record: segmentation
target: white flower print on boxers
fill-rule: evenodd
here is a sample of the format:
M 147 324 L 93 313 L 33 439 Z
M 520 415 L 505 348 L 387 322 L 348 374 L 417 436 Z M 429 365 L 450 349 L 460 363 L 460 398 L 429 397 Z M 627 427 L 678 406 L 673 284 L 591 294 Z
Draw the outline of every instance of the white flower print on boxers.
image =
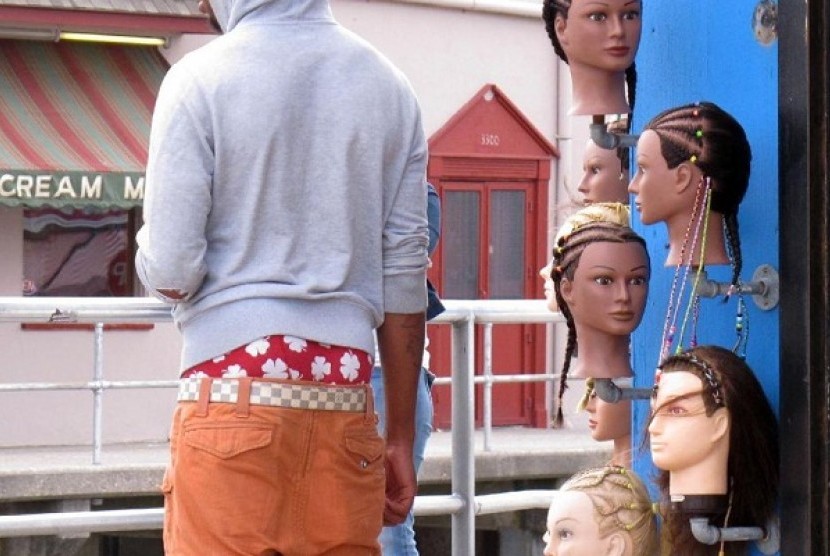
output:
M 247 377 L 247 371 L 240 365 L 235 364 L 231 365 L 221 372 L 224 378 L 230 378 Z
M 304 339 L 286 335 L 284 338 L 284 342 L 288 345 L 291 350 L 298 353 L 303 351 L 307 348 L 307 343 Z
M 314 379 L 318 381 L 322 381 L 325 377 L 331 373 L 331 364 L 327 361 L 325 357 L 319 356 L 315 356 L 314 360 L 311 366 L 311 372 Z
M 357 356 L 350 352 L 348 352 L 343 354 L 340 360 L 341 365 L 340 370 L 341 375 L 346 379 L 350 381 L 354 381 L 357 378 L 360 367 L 360 362 Z
M 249 344 L 245 347 L 245 351 L 252 357 L 265 354 L 270 346 L 269 342 L 266 338 L 261 338 Z

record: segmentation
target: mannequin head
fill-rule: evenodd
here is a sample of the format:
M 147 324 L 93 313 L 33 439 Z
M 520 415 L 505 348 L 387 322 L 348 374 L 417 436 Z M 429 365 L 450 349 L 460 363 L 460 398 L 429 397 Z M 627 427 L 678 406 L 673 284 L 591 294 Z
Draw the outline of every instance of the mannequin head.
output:
M 703 102 L 670 109 L 658 115 L 647 124 L 637 144 L 637 171 L 629 187 L 645 225 L 665 220 L 669 228 L 670 241 L 677 236 L 682 241 L 694 213 L 696 200 L 700 203 L 703 197 L 700 193 L 707 185 L 711 188 L 711 211 L 722 224 L 722 229 L 712 228 L 722 244 L 725 235 L 727 252 L 733 267 L 733 283 L 737 283 L 742 264 L 737 217 L 739 205 L 747 190 L 750 172 L 751 150 L 743 128 L 732 116 L 713 103 Z
M 721 494 L 727 494 L 731 502 L 729 526 L 764 526 L 774 510 L 779 482 L 777 426 L 775 416 L 759 383 L 746 363 L 730 351 L 717 346 L 700 346 L 666 359 L 660 367 L 654 390 L 652 416 L 648 427 L 655 465 L 662 470 L 658 480 L 663 496 Z M 688 541 L 689 547 L 700 544 L 688 537 L 688 514 L 669 515 L 668 532 L 674 549 L 685 554 L 681 549 Z M 725 442 L 728 455 L 723 459 L 716 445 Z M 713 476 L 725 478 L 715 489 L 710 481 Z M 727 543 L 735 551 L 740 547 Z
M 555 424 L 560 425 L 562 421 L 561 403 L 575 350 L 579 347 L 580 368 L 579 376 L 599 378 L 618 378 L 631 375 L 628 347 L 630 334 L 641 321 L 647 295 L 650 265 L 644 240 L 628 227 L 606 222 L 589 222 L 559 237 L 554 250 L 552 277 L 557 304 L 566 321 L 568 336 L 559 389 L 560 405 Z
M 586 143 L 583 155 L 583 176 L 578 186 L 578 191 L 582 194 L 586 205 L 598 202 L 628 203 L 628 163 L 621 158 L 622 152 L 627 160 L 627 149 L 604 149 L 596 145 L 590 138 Z
M 634 60 L 639 44 L 641 29 L 641 0 L 545 0 L 543 6 L 543 19 L 549 36 L 556 54 L 569 65 L 572 79 L 574 107 L 571 114 L 614 114 L 627 113 L 633 110 L 636 75 Z M 625 94 L 625 84 L 628 84 L 628 99 Z
M 620 203 L 612 203 L 598 202 L 582 208 L 567 218 L 557 232 L 554 243 L 558 242 L 559 238 L 570 233 L 575 229 L 590 222 L 601 221 L 615 223 L 622 226 L 628 226 L 630 221 L 630 212 L 627 205 Z M 553 267 L 552 260 L 538 272 L 544 283 L 544 290 L 548 308 L 555 313 L 558 309 L 551 272 Z
M 560 489 L 549 508 L 544 556 L 650 556 L 656 553 L 656 525 L 648 493 L 639 478 L 630 471 L 620 467 L 609 466 L 585 471 L 570 478 Z
M 614 449 L 611 464 L 631 468 L 631 400 L 622 400 L 616 403 L 609 403 L 599 398 L 594 389 L 594 379 L 588 378 L 586 382 L 586 390 L 577 410 L 584 409 L 588 414 L 588 423 L 593 439 L 600 442 L 613 441 Z

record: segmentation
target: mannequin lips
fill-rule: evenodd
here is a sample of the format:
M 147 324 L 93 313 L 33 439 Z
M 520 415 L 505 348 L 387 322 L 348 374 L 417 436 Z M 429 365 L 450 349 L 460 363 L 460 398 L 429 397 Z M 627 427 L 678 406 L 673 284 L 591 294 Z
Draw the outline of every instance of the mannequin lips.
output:
M 617 57 L 625 57 L 629 55 L 631 48 L 626 46 L 615 46 L 613 47 L 606 48 L 606 52 L 611 55 Z
M 634 311 L 627 311 L 616 311 L 609 314 L 616 320 L 626 321 L 631 320 L 634 316 Z
M 596 420 L 590 419 L 589 418 L 588 425 L 591 430 L 593 430 L 596 428 L 597 424 Z

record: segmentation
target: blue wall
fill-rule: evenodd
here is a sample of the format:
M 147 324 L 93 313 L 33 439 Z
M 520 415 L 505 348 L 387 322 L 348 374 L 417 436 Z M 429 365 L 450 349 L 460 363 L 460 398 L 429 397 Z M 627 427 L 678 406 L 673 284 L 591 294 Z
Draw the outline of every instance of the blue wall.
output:
M 777 41 L 766 47 L 755 40 L 751 23 L 756 0 L 644 0 L 642 38 L 636 61 L 639 75 L 632 132 L 639 133 L 647 121 L 662 110 L 691 102 L 705 100 L 715 102 L 734 116 L 746 130 L 753 154 L 750 185 L 739 212 L 740 234 L 744 264 L 741 279 L 749 282 L 756 267 L 767 262 L 778 269 L 779 238 L 778 229 L 778 52 Z M 647 240 L 653 268 L 649 298 L 643 322 L 633 336 L 633 357 L 636 387 L 651 387 L 660 347 L 660 341 L 674 269 L 665 268 L 667 234 L 663 223 L 644 227 L 634 213 L 634 227 Z M 750 325 L 747 362 L 758 376 L 777 414 L 779 385 L 779 309 L 762 311 L 747 297 Z M 724 304 L 720 299 L 701 299 L 698 344 L 717 344 L 731 349 L 735 341 L 736 299 Z M 639 447 L 648 413 L 648 403 L 637 401 L 634 412 L 635 448 Z M 639 453 L 634 468 L 646 479 L 654 474 L 648 454 Z M 725 266 L 708 268 L 710 278 L 728 282 L 730 269 Z

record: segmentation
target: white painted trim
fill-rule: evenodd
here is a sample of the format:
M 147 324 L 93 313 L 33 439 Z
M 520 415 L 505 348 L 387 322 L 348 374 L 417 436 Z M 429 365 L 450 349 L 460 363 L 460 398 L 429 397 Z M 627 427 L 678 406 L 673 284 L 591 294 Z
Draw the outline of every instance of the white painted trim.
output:
M 542 3 L 525 0 L 382 0 L 391 3 L 413 4 L 468 11 L 501 14 L 536 19 L 540 19 L 542 15 Z

